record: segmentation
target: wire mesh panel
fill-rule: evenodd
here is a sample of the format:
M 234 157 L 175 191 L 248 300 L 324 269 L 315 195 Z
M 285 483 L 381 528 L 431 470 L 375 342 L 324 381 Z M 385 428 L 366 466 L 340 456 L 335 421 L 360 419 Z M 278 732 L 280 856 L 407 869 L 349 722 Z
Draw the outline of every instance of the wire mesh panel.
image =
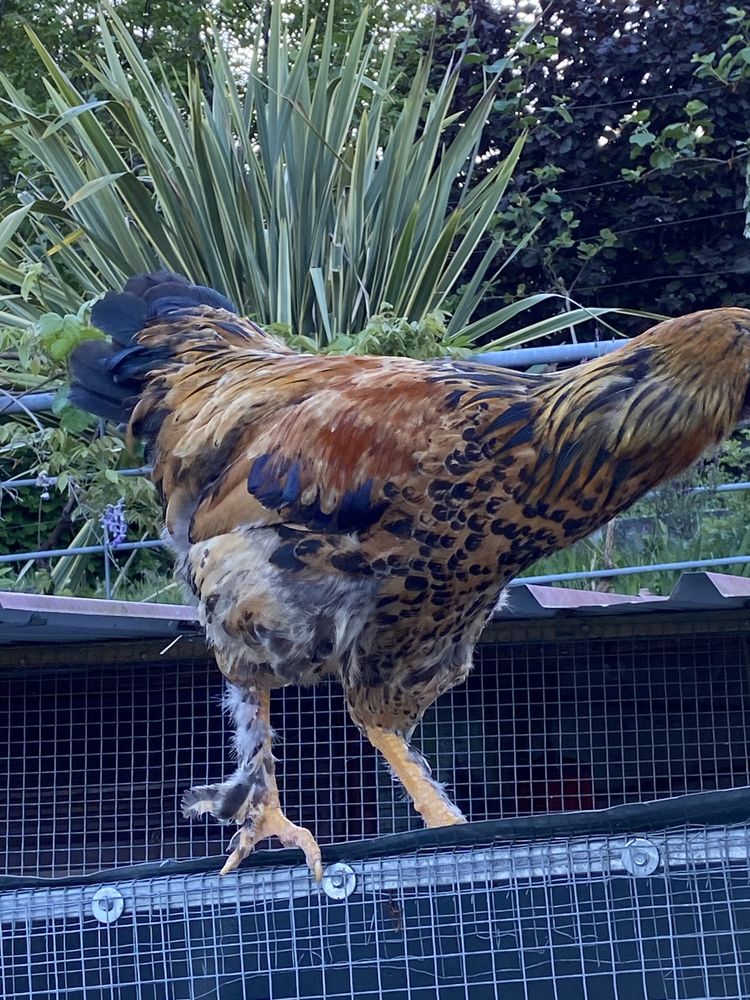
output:
M 415 738 L 465 813 L 475 820 L 584 809 L 750 784 L 750 698 L 747 620 L 696 621 L 690 628 L 672 621 L 648 626 L 628 622 L 609 629 L 577 625 L 566 638 L 548 626 L 517 625 L 489 631 L 479 648 L 476 668 L 466 684 L 443 697 L 426 717 Z M 222 678 L 207 656 L 184 641 L 189 654 L 162 657 L 139 646 L 83 649 L 72 665 L 52 666 L 39 653 L 33 663 L 20 664 L 18 650 L 6 654 L 0 669 L 0 789 L 4 783 L 9 823 L 0 825 L 0 874 L 59 875 L 91 872 L 146 861 L 215 855 L 224 850 L 229 833 L 213 821 L 186 822 L 179 812 L 180 795 L 187 787 L 221 779 L 230 769 L 230 736 L 220 709 Z M 290 817 L 312 827 L 322 844 L 369 838 L 422 825 L 346 714 L 340 690 L 334 683 L 277 692 L 272 701 L 272 721 L 277 731 L 280 785 Z
M 468 816 L 475 820 L 594 808 L 658 799 L 692 792 L 745 786 L 750 783 L 750 622 L 689 624 L 682 614 L 676 620 L 629 622 L 598 631 L 586 623 L 570 627 L 568 638 L 539 636 L 542 626 L 524 628 L 517 641 L 492 641 L 489 633 L 479 649 L 479 663 L 467 686 L 440 700 L 425 721 L 418 739 Z
M 185 821 L 179 808 L 182 792 L 190 786 L 220 779 L 231 769 L 230 734 L 221 710 L 222 677 L 206 655 L 166 661 L 143 660 L 101 663 L 92 649 L 89 661 L 63 668 L 25 667 L 0 670 L 0 784 L 7 781 L 8 824 L 0 826 L 0 874 L 60 875 L 107 869 L 145 861 L 221 854 L 227 844 L 228 829 L 213 822 Z M 324 684 L 314 691 L 291 691 L 278 702 L 274 720 L 291 738 L 279 742 L 280 775 L 291 810 L 312 823 L 323 843 L 377 835 L 375 755 L 362 749 L 359 732 L 348 719 L 339 690 Z
M 740 828 L 682 831 L 648 836 L 646 875 L 633 875 L 632 842 L 623 838 L 565 840 L 351 862 L 350 896 L 336 900 L 311 887 L 309 873 L 300 869 L 249 869 L 227 879 L 205 874 L 107 885 L 114 906 L 108 910 L 96 902 L 102 888 L 82 886 L 0 894 L 0 987 L 6 1000 L 70 997 L 128 1000 L 245 1000 L 290 1000 L 294 998 L 389 1000 L 588 1000 L 740 1000 L 750 995 L 750 831 Z

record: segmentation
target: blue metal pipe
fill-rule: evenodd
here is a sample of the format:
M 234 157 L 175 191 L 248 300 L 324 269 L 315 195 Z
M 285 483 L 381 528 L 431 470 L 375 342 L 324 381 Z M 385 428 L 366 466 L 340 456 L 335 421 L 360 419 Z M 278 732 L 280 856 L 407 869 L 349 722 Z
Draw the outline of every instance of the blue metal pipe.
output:
M 510 582 L 509 587 L 533 584 L 549 584 L 568 581 L 615 577 L 663 571 L 673 571 L 706 568 L 712 566 L 737 565 L 746 565 L 750 563 L 750 555 L 732 557 L 656 564 L 597 570 L 525 577 L 517 578 Z
M 490 352 L 482 352 L 472 355 L 472 359 L 482 363 L 511 368 L 525 368 L 536 364 L 569 363 L 595 358 L 611 351 L 627 343 L 627 339 L 620 339 L 572 344 L 513 349 Z M 0 398 L 0 415 L 22 414 L 27 411 L 34 412 L 50 411 L 57 394 L 53 392 L 28 392 L 20 394 L 15 398 Z
M 0 415 L 15 414 L 21 414 L 25 412 L 43 412 L 51 410 L 56 394 L 55 392 L 33 393 L 20 393 L 16 398 L 0 397 Z
M 32 487 L 53 486 L 57 483 L 58 477 L 48 477 L 41 483 L 38 478 L 12 479 L 0 482 L 0 490 Z M 129 477 L 149 475 L 152 470 L 150 466 L 141 467 L 119 470 L 115 470 L 118 475 Z
M 733 492 L 737 491 L 750 490 L 750 481 L 741 481 L 734 483 L 721 484 L 716 486 L 699 486 L 689 488 L 686 492 L 692 494 Z M 42 484 L 37 478 L 9 479 L 11 480 L 0 481 L 0 490 L 6 489 L 10 490 L 20 488 L 40 487 L 44 485 L 51 486 L 55 485 L 58 477 L 48 477 Z M 149 476 L 153 468 L 149 466 L 115 470 L 117 474 L 125 477 L 144 476 Z M 658 488 L 648 495 L 660 492 Z
M 700 486 L 691 488 L 688 492 L 696 494 L 705 493 L 718 493 L 740 491 L 750 489 L 750 482 L 745 481 L 743 482 L 723 484 L 715 486 Z
M 473 354 L 470 360 L 488 364 L 511 368 L 523 368 L 538 364 L 577 362 L 594 358 L 610 352 L 628 343 L 627 339 L 622 339 L 530 348 L 522 348 Z
M 102 545 L 82 546 L 67 548 L 35 551 L 16 554 L 0 555 L 0 564 L 4 564 L 38 559 L 61 558 L 92 554 L 102 554 L 106 551 L 114 554 L 125 551 L 130 551 L 142 549 L 152 549 L 165 547 L 165 543 L 160 540 L 147 540 L 137 542 L 127 543 L 106 547 Z

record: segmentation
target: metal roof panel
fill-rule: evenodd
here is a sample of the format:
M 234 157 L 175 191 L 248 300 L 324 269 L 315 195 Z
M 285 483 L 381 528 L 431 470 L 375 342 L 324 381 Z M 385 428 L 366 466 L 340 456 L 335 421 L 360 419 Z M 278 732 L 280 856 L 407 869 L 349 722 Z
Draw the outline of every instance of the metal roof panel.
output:
M 0 645 L 92 642 L 96 641 L 166 639 L 188 632 L 200 631 L 196 608 L 186 605 L 168 605 L 0 592 Z M 713 573 L 684 573 L 667 598 L 649 594 L 631 595 L 539 585 L 516 585 L 508 591 L 506 604 L 493 615 L 495 621 L 547 619 L 557 617 L 621 616 L 654 612 L 698 610 L 709 611 L 750 608 L 750 578 Z

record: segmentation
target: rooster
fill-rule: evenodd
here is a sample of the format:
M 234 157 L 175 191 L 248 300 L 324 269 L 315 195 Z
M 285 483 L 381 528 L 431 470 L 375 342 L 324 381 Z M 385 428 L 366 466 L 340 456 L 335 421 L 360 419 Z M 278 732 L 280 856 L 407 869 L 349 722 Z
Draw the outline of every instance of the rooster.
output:
M 331 674 L 339 680 L 353 721 L 388 763 L 429 827 L 466 822 L 408 740 L 424 712 L 441 694 L 466 679 L 478 637 L 508 582 L 534 561 L 589 534 L 660 482 L 682 471 L 750 414 L 750 311 L 730 307 L 663 322 L 605 357 L 557 374 L 521 374 L 468 361 L 298 354 L 245 318 L 221 294 L 164 271 L 130 279 L 121 293 L 110 292 L 93 307 L 92 321 L 109 339 L 82 342 L 71 356 L 71 400 L 91 413 L 128 424 L 130 436 L 143 440 L 165 511 L 166 533 L 227 683 L 224 703 L 233 723 L 236 769 L 226 780 L 184 793 L 185 816 L 206 814 L 237 826 L 222 873 L 235 869 L 259 840 L 273 836 L 302 849 L 315 879 L 321 878 L 321 852 L 311 832 L 292 823 L 282 810 L 274 772 L 269 706 L 274 687 L 311 684 Z

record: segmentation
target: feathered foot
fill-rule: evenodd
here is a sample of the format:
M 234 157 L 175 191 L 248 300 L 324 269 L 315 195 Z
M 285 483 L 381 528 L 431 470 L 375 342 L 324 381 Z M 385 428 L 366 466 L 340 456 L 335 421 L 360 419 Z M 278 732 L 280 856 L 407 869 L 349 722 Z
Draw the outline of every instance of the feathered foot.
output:
M 373 726 L 366 728 L 366 735 L 373 746 L 383 755 L 395 776 L 400 780 L 418 812 L 422 815 L 427 827 L 438 827 L 465 823 L 466 819 L 461 812 L 448 798 L 440 784 L 434 780 L 426 760 L 408 744 L 405 738 L 397 733 Z
M 235 727 L 234 743 L 239 767 L 228 780 L 218 784 L 193 788 L 184 794 L 181 803 L 184 817 L 189 818 L 210 814 L 223 823 L 236 822 L 240 827 L 229 844 L 230 856 L 220 872 L 224 874 L 235 870 L 258 842 L 276 835 L 285 847 L 299 847 L 304 853 L 314 878 L 319 882 L 322 877 L 321 850 L 310 832 L 291 823 L 282 812 L 275 776 L 270 721 L 270 692 L 228 684 L 225 697 L 225 707 L 232 717 Z

